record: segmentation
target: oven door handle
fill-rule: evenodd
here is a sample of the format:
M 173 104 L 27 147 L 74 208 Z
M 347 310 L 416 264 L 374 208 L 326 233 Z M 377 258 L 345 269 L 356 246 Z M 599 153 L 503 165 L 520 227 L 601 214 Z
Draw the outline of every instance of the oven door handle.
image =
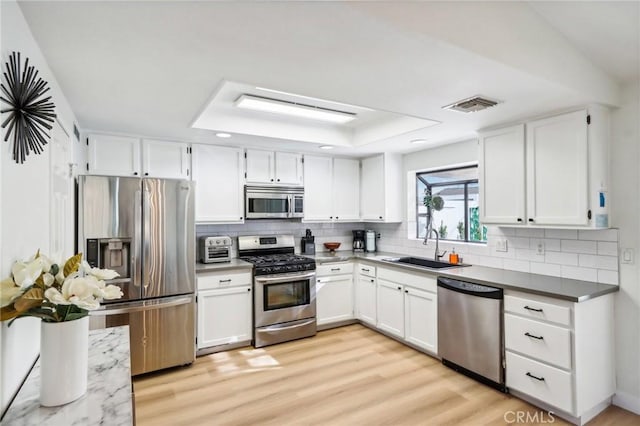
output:
M 312 279 L 316 276 L 315 270 L 314 272 L 304 273 L 306 274 L 294 275 L 283 276 L 265 277 L 259 276 L 255 278 L 256 283 L 264 284 L 281 283 L 308 279 Z
M 279 331 L 298 328 L 309 325 L 316 322 L 317 321 L 315 317 L 301 323 L 297 323 L 292 325 L 283 325 L 279 324 L 271 326 L 264 327 L 260 327 L 260 331 Z

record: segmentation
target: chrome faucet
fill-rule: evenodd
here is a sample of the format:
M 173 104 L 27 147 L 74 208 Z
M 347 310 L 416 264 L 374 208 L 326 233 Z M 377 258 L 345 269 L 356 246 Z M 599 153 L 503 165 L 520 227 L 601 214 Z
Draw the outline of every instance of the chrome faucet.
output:
M 446 249 L 441 255 L 439 252 L 439 236 L 438 232 L 434 229 L 429 227 L 427 227 L 427 231 L 424 239 L 423 244 L 426 245 L 428 244 L 429 237 L 431 233 L 435 233 L 436 237 L 436 245 L 434 255 L 434 260 L 436 261 L 440 261 L 440 259 L 447 253 Z

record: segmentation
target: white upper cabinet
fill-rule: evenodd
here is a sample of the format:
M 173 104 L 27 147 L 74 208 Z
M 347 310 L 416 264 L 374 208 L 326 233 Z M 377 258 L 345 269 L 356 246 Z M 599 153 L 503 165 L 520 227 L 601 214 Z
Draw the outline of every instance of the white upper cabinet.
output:
M 132 137 L 96 134 L 88 135 L 88 167 L 87 173 L 99 175 L 120 176 L 133 176 L 163 178 L 190 179 L 189 150 L 188 144 L 168 141 L 150 140 L 142 140 Z
M 244 200 L 243 150 L 239 148 L 224 147 L 209 145 L 193 144 L 192 149 L 192 162 L 193 174 L 192 178 L 196 183 L 195 189 L 196 213 L 196 222 L 205 223 L 238 222 L 242 223 L 244 219 Z
M 587 112 L 584 110 L 527 123 L 527 205 L 528 221 L 540 225 L 586 225 L 588 221 L 588 175 Z
M 87 173 L 98 175 L 121 176 L 141 176 L 140 147 L 140 141 L 138 138 L 119 136 L 96 134 L 88 135 L 88 152 Z
M 345 221 L 350 222 L 359 221 L 360 203 L 359 193 L 360 189 L 360 160 L 313 156 L 306 155 L 305 160 L 304 176 L 305 192 L 304 221 Z
M 609 226 L 608 218 L 609 206 L 607 198 L 607 186 L 609 179 L 608 156 L 609 112 L 605 107 L 591 106 L 587 109 L 532 121 L 525 124 L 481 133 L 479 142 L 480 202 L 481 222 L 486 223 L 510 225 L 605 228 Z
M 360 217 L 360 164 L 359 160 L 353 159 L 334 158 L 333 163 L 333 211 L 335 220 L 340 221 L 358 221 Z
M 402 222 L 403 191 L 402 184 L 402 160 L 399 154 L 385 154 L 362 159 L 361 190 L 361 219 L 365 221 Z
M 481 222 L 485 224 L 525 224 L 525 150 L 524 127 L 523 124 L 479 134 L 479 143 L 480 156 L 479 167 L 480 209 Z
M 254 150 L 246 150 L 246 180 L 248 184 L 269 184 L 274 183 L 275 178 L 274 175 L 274 152 L 270 151 Z
M 246 152 L 246 162 L 247 184 L 254 184 L 297 185 L 302 185 L 303 181 L 303 166 L 301 154 L 248 149 Z
M 332 180 L 333 168 L 333 159 L 330 157 L 313 156 L 305 155 L 304 180 L 305 184 L 304 189 L 304 221 L 329 221 L 333 220 L 333 206 L 332 202 L 333 186 Z
M 182 143 L 164 141 L 150 140 L 142 140 L 142 170 L 143 176 L 162 178 L 190 179 L 189 160 L 189 149 L 188 144 Z
M 276 152 L 275 155 L 275 183 L 285 185 L 303 185 L 303 163 L 301 154 L 294 153 Z

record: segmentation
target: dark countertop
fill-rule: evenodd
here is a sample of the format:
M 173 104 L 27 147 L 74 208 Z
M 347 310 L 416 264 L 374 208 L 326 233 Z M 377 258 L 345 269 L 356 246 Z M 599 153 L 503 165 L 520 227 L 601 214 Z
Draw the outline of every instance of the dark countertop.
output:
M 456 267 L 444 270 L 431 270 L 409 265 L 388 262 L 383 259 L 407 256 L 394 253 L 379 252 L 373 253 L 356 253 L 349 251 L 339 251 L 332 254 L 323 252 L 310 257 L 315 258 L 318 264 L 359 259 L 382 266 L 417 272 L 435 276 L 442 276 L 480 284 L 487 285 L 509 290 L 514 290 L 576 302 L 582 302 L 603 295 L 619 291 L 619 286 L 529 273 L 479 266 Z

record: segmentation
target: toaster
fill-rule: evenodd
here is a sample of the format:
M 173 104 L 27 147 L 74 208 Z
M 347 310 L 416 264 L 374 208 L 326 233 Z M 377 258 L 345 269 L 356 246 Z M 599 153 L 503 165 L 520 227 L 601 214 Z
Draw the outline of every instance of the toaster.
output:
M 202 263 L 230 262 L 231 258 L 231 253 L 232 239 L 228 236 L 201 236 L 198 241 L 198 253 L 199 261 Z

